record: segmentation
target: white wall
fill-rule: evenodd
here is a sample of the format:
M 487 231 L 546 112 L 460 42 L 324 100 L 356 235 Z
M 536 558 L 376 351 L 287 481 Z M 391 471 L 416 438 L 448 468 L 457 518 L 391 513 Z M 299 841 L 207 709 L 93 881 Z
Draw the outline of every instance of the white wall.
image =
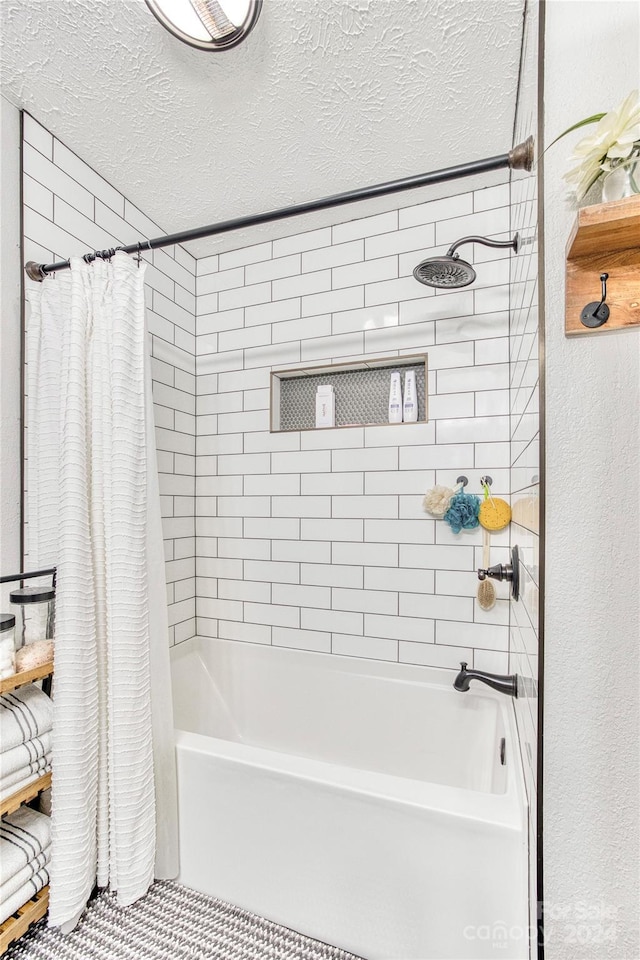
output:
M 565 339 L 564 332 L 564 249 L 576 213 L 566 200 L 562 176 L 576 133 L 548 150 L 545 169 L 546 395 L 547 457 L 544 826 L 547 959 L 637 960 L 640 955 L 638 717 L 639 612 L 638 599 L 638 531 L 640 329 Z M 615 106 L 639 81 L 639 8 L 635 2 L 568 2 L 553 0 L 547 4 L 545 71 L 546 143 L 577 119 Z M 594 276 L 594 294 L 598 293 L 598 277 Z
M 2 161 L 0 167 L 0 218 L 2 226 L 2 241 L 0 255 L 0 574 L 19 572 L 20 558 L 20 413 L 21 409 L 20 346 L 21 315 L 20 300 L 20 113 L 6 98 L 0 96 L 0 128 Z M 0 610 L 9 613 L 8 597 L 9 587 L 0 587 Z

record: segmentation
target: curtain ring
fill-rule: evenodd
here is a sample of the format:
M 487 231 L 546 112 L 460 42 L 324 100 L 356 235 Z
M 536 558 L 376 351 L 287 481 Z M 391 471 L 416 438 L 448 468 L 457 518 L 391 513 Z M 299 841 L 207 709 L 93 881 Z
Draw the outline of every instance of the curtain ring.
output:
M 137 257 L 136 257 L 138 269 L 140 269 L 141 259 L 141 251 L 142 247 L 140 242 L 138 240 L 137 245 Z

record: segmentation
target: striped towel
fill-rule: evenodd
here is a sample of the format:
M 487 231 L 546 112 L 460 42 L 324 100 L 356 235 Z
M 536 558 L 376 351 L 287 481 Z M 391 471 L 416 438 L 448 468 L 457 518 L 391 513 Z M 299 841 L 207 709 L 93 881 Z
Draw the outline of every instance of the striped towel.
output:
M 0 801 L 5 799 L 13 794 L 17 792 L 25 786 L 41 777 L 51 770 L 51 751 L 49 753 L 19 770 L 8 775 L 0 780 Z
M 23 687 L 0 696 L 0 749 L 3 753 L 51 730 L 53 710 L 52 701 L 40 688 L 33 684 L 28 684 Z
M 51 844 L 50 844 L 13 876 L 0 886 L 0 904 L 4 904 L 5 901 L 23 887 L 38 871 L 47 866 L 50 860 Z
M 20 907 L 44 887 L 49 883 L 49 873 L 46 867 L 39 870 L 16 892 L 10 897 L 6 899 L 3 898 L 0 908 L 0 922 L 4 922 L 7 919 Z
M 46 732 L 42 736 L 31 739 L 22 744 L 0 753 L 0 781 L 11 774 L 37 761 L 51 750 L 51 732 Z
M 0 887 L 15 875 L 48 847 L 51 841 L 50 818 L 28 807 L 23 806 L 13 813 L 4 817 L 0 822 Z

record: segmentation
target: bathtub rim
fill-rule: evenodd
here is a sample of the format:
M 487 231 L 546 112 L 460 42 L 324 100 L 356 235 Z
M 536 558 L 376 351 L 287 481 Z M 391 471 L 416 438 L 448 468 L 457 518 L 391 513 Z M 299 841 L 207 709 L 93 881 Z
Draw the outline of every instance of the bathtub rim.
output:
M 342 672 L 423 685 L 434 686 L 438 688 L 451 688 L 456 668 L 446 668 L 361 657 L 353 657 L 344 655 L 248 641 L 208 637 L 197 634 L 170 648 L 171 664 L 176 659 L 210 645 L 217 645 L 230 650 L 240 648 L 257 656 L 265 656 L 267 651 L 277 651 L 277 655 L 290 660 L 312 658 L 321 669 L 334 669 L 339 668 Z M 483 686 L 469 691 L 462 695 L 469 698 L 481 697 L 498 703 L 501 707 L 505 706 L 505 696 Z
M 395 803 L 427 810 L 432 814 L 481 822 L 486 825 L 522 832 L 526 824 L 517 777 L 513 765 L 509 773 L 507 790 L 500 794 L 485 793 L 452 786 L 403 778 L 392 775 L 354 768 L 221 739 L 176 728 L 175 734 L 177 751 L 185 750 L 226 763 L 293 778 L 316 786 L 373 798 L 382 802 Z

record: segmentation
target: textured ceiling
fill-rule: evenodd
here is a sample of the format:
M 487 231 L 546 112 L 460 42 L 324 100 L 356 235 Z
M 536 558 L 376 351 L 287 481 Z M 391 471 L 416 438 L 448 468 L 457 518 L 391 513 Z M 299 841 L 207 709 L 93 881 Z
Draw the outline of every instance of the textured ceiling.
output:
M 2 90 L 13 102 L 27 110 L 169 233 L 508 151 L 511 145 L 522 28 L 522 0 L 265 0 L 262 15 L 248 40 L 235 49 L 211 55 L 188 47 L 167 33 L 139 0 L 2 0 Z M 235 234 L 216 241 L 200 241 L 189 248 L 197 255 L 237 246 L 249 238 Z M 328 220 L 325 216 L 269 227 L 268 236 L 285 235 Z M 333 214 L 334 221 L 348 218 L 344 208 Z M 353 216 L 373 211 L 360 205 Z

